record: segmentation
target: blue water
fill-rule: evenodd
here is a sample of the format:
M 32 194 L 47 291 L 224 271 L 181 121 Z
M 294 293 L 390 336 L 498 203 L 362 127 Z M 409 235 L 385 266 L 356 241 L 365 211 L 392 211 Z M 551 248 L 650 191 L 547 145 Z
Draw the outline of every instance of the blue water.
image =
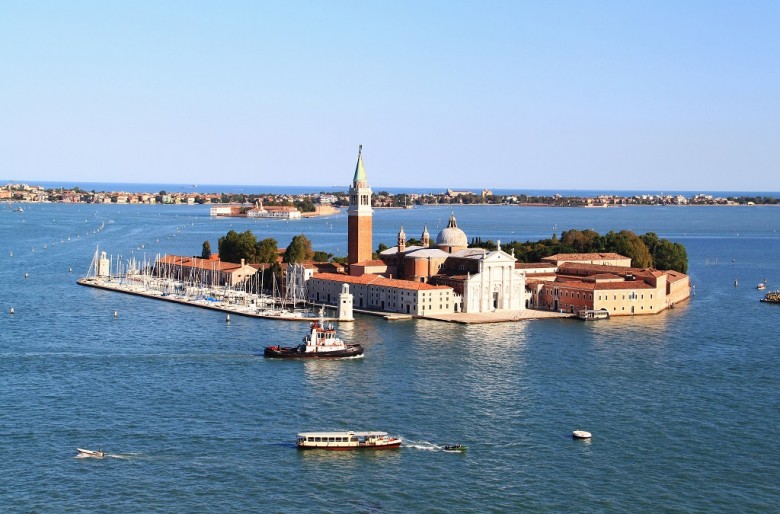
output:
M 418 320 L 393 322 L 366 316 L 338 328 L 346 339 L 366 345 L 365 359 L 336 362 L 274 362 L 257 356 L 263 345 L 299 340 L 302 325 L 234 316 L 228 325 L 222 314 L 77 286 L 74 280 L 86 272 L 96 245 L 116 256 L 152 257 L 157 253 L 199 254 L 203 240 L 215 241 L 228 230 L 250 230 L 286 245 L 295 234 L 307 233 L 316 248 L 345 255 L 346 216 L 296 221 L 209 218 L 207 206 L 27 205 L 24 213 L 0 210 L 0 448 L 0 509 L 13 512 L 312 512 L 385 512 L 632 511 L 758 512 L 779 511 L 777 427 L 780 422 L 780 342 L 775 334 L 780 306 L 761 304 L 755 285 L 766 278 L 770 289 L 780 289 L 780 209 L 773 207 L 631 207 L 615 209 L 452 207 L 375 211 L 374 245 L 393 243 L 400 223 L 415 238 L 426 222 L 434 236 L 453 211 L 469 238 L 534 240 L 568 228 L 651 231 L 687 245 L 695 298 L 661 315 L 586 323 L 566 319 L 465 327 Z M 379 429 L 402 436 L 408 444 L 398 451 L 371 453 L 298 452 L 293 444 L 299 430 Z M 75 458 L 75 447 L 102 448 L 115 457 L 99 460 Z M 465 454 L 444 453 L 437 446 L 458 442 L 470 446 Z M 573 441 L 569 433 L 579 427 L 595 434 L 591 442 Z

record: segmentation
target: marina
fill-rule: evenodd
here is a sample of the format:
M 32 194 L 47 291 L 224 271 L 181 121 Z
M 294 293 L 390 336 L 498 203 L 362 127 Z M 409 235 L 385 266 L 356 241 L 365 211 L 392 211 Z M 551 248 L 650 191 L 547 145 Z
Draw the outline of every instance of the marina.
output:
M 145 262 L 139 265 L 133 260 L 123 263 L 117 259 L 117 271 L 112 272 L 112 264 L 115 260 L 107 257 L 106 253 L 96 250 L 86 276 L 76 280 L 79 285 L 196 307 L 244 316 L 289 321 L 302 321 L 309 322 L 318 317 L 316 313 L 304 306 L 304 302 L 252 292 L 245 289 L 249 284 L 243 284 L 244 288 L 221 287 L 195 280 L 185 280 L 179 277 L 151 273 L 152 265 Z M 321 310 L 320 321 L 352 321 L 331 317 L 325 317 Z M 258 282 L 256 289 L 262 288 Z

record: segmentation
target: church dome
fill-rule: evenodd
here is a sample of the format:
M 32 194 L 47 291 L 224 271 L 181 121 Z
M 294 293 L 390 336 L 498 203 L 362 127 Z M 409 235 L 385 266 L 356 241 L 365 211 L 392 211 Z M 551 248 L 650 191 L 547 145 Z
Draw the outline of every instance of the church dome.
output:
M 464 231 L 458 228 L 454 214 L 451 214 L 449 221 L 448 226 L 441 231 L 438 235 L 436 241 L 437 246 L 441 247 L 458 248 L 466 248 L 468 245 L 467 237 Z

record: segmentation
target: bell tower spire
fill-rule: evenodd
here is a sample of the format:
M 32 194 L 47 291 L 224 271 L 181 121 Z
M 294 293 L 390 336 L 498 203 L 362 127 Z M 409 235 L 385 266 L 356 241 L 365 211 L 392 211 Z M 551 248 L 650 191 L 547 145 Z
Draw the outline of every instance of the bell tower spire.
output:
M 362 145 L 360 145 L 357 162 L 353 179 L 349 192 L 350 203 L 347 211 L 348 215 L 348 264 L 352 264 L 370 260 L 372 255 L 372 216 L 371 201 L 372 191 L 368 184 L 362 156 Z

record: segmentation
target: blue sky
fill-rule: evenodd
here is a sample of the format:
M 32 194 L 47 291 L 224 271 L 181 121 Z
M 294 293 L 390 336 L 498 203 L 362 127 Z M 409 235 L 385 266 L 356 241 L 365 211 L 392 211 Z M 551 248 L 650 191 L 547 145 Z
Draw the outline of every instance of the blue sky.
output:
M 350 182 L 360 143 L 372 187 L 432 187 L 780 191 L 780 2 L 662 1 L 426 1 L 349 2 L 299 1 L 42 1 L 6 0 L 0 3 L 0 179 L 18 181 L 53 180 L 211 184 L 340 185 Z

